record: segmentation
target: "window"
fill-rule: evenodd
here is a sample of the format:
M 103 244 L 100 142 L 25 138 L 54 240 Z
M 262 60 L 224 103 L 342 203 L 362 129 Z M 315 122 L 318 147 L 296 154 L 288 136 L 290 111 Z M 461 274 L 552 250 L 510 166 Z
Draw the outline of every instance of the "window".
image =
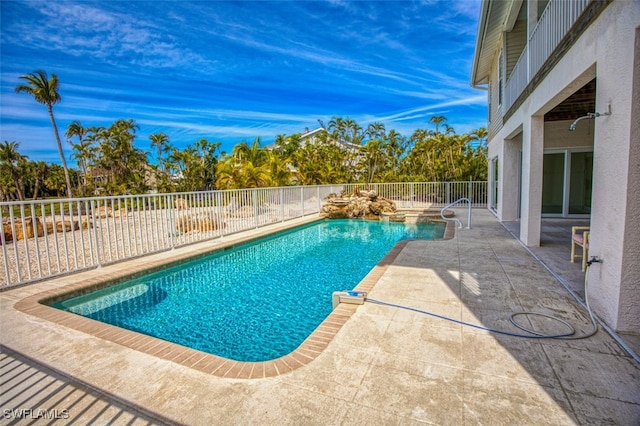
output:
M 492 87 L 491 83 L 489 83 L 488 88 L 488 108 L 487 113 L 488 115 L 487 120 L 488 118 L 488 123 L 491 123 L 492 113 Z
M 503 101 L 503 85 L 504 65 L 503 56 L 502 52 L 501 52 L 498 59 L 498 105 L 502 105 Z

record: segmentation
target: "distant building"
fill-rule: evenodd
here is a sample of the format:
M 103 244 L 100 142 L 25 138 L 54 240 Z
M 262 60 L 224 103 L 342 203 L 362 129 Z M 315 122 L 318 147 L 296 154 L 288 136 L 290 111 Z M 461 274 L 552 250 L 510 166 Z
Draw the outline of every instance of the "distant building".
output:
M 330 137 L 326 137 L 327 142 L 337 145 L 346 150 L 349 154 L 353 154 L 345 159 L 344 165 L 355 166 L 360 159 L 362 154 L 360 153 L 361 145 L 359 145 L 340 140 L 333 139 Z M 316 129 L 302 133 L 300 137 L 301 143 L 301 147 L 308 143 L 313 144 L 317 142 L 320 135 L 328 132 L 322 127 Z
M 306 131 L 300 135 L 301 143 L 302 146 L 308 143 L 314 144 L 320 135 L 327 132 L 324 128 L 321 127 L 310 131 L 307 128 Z M 335 144 L 340 146 L 348 151 L 356 153 L 362 147 L 359 145 L 339 140 L 335 140 L 329 137 L 327 141 Z
M 615 331 L 640 336 L 640 3 L 636 0 L 483 0 L 471 80 L 472 85 L 488 90 L 488 136 L 490 188 L 490 208 L 500 221 L 520 221 L 520 239 L 528 246 L 539 246 L 542 217 L 590 218 L 590 255 L 597 256 L 604 261 L 588 270 L 591 305 L 599 316 Z
M 305 132 L 301 133 L 300 137 L 301 143 L 302 146 L 308 143 L 312 143 L 311 144 L 315 143 L 318 136 L 323 133 L 327 133 L 325 129 L 321 127 L 318 128 L 310 131 L 306 127 Z
M 91 168 L 89 173 L 91 180 L 94 185 L 98 186 L 106 182 L 110 173 L 107 170 L 103 168 L 98 166 L 99 167 L 95 167 Z

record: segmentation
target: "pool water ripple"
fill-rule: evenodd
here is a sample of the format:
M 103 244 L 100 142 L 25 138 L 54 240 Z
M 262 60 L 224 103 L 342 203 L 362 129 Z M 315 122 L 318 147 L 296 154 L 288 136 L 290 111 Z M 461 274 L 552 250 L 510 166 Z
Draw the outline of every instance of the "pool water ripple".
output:
M 97 320 L 227 358 L 240 361 L 266 361 L 286 355 L 296 349 L 326 317 L 331 311 L 331 294 L 335 291 L 353 289 L 398 241 L 405 239 L 437 239 L 443 237 L 445 224 L 437 223 L 412 225 L 369 221 L 334 220 L 319 222 L 169 268 L 79 297 L 56 303 L 54 307 L 82 314 Z M 141 289 L 141 283 L 147 291 L 131 292 L 131 288 Z

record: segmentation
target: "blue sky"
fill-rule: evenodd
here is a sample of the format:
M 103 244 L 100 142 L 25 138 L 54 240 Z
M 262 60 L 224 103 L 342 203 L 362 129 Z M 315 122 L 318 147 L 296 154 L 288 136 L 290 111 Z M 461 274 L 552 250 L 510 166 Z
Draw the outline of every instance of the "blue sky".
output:
M 318 119 L 326 123 L 334 116 L 353 119 L 363 127 L 378 121 L 408 137 L 416 128 L 434 128 L 428 121 L 433 115 L 444 115 L 458 134 L 486 126 L 486 93 L 469 87 L 480 0 L 372 1 L 132 1 L 1 1 L 0 141 L 20 141 L 20 152 L 35 160 L 60 163 L 46 109 L 27 94 L 14 92 L 15 86 L 22 83 L 18 76 L 41 69 L 59 76 L 62 101 L 53 107 L 63 141 L 67 125 L 76 119 L 84 126 L 108 126 L 117 119 L 134 119 L 139 126 L 137 146 L 150 152 L 149 134 L 165 132 L 173 145 L 181 148 L 200 139 L 222 142 L 222 149 L 229 151 L 239 141 L 251 142 L 259 135 L 263 144 L 272 143 L 277 134 L 291 134 L 318 127 Z M 65 152 L 68 159 L 72 148 L 65 142 Z

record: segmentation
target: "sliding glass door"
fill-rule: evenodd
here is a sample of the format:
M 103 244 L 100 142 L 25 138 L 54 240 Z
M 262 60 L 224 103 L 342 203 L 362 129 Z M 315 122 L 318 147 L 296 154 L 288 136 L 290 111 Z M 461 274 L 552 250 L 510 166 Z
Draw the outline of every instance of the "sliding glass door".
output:
M 543 166 L 543 181 L 542 212 L 543 216 L 570 217 L 588 216 L 591 211 L 593 160 L 593 152 L 581 151 L 563 150 L 545 152 Z
M 568 211 L 569 215 L 573 215 L 577 214 L 584 215 L 589 215 L 591 212 L 592 186 L 593 168 L 593 152 L 572 152 L 570 156 L 570 180 L 571 184 L 569 188 L 569 204 Z
M 564 190 L 565 184 L 565 153 L 548 153 L 544 155 L 543 166 L 543 186 L 542 209 L 542 214 L 562 215 L 563 209 Z
M 491 159 L 490 166 L 490 183 L 491 187 L 490 192 L 490 208 L 496 213 L 498 209 L 498 200 L 499 190 L 498 186 L 499 180 L 499 166 L 498 157 L 494 157 L 496 158 Z

